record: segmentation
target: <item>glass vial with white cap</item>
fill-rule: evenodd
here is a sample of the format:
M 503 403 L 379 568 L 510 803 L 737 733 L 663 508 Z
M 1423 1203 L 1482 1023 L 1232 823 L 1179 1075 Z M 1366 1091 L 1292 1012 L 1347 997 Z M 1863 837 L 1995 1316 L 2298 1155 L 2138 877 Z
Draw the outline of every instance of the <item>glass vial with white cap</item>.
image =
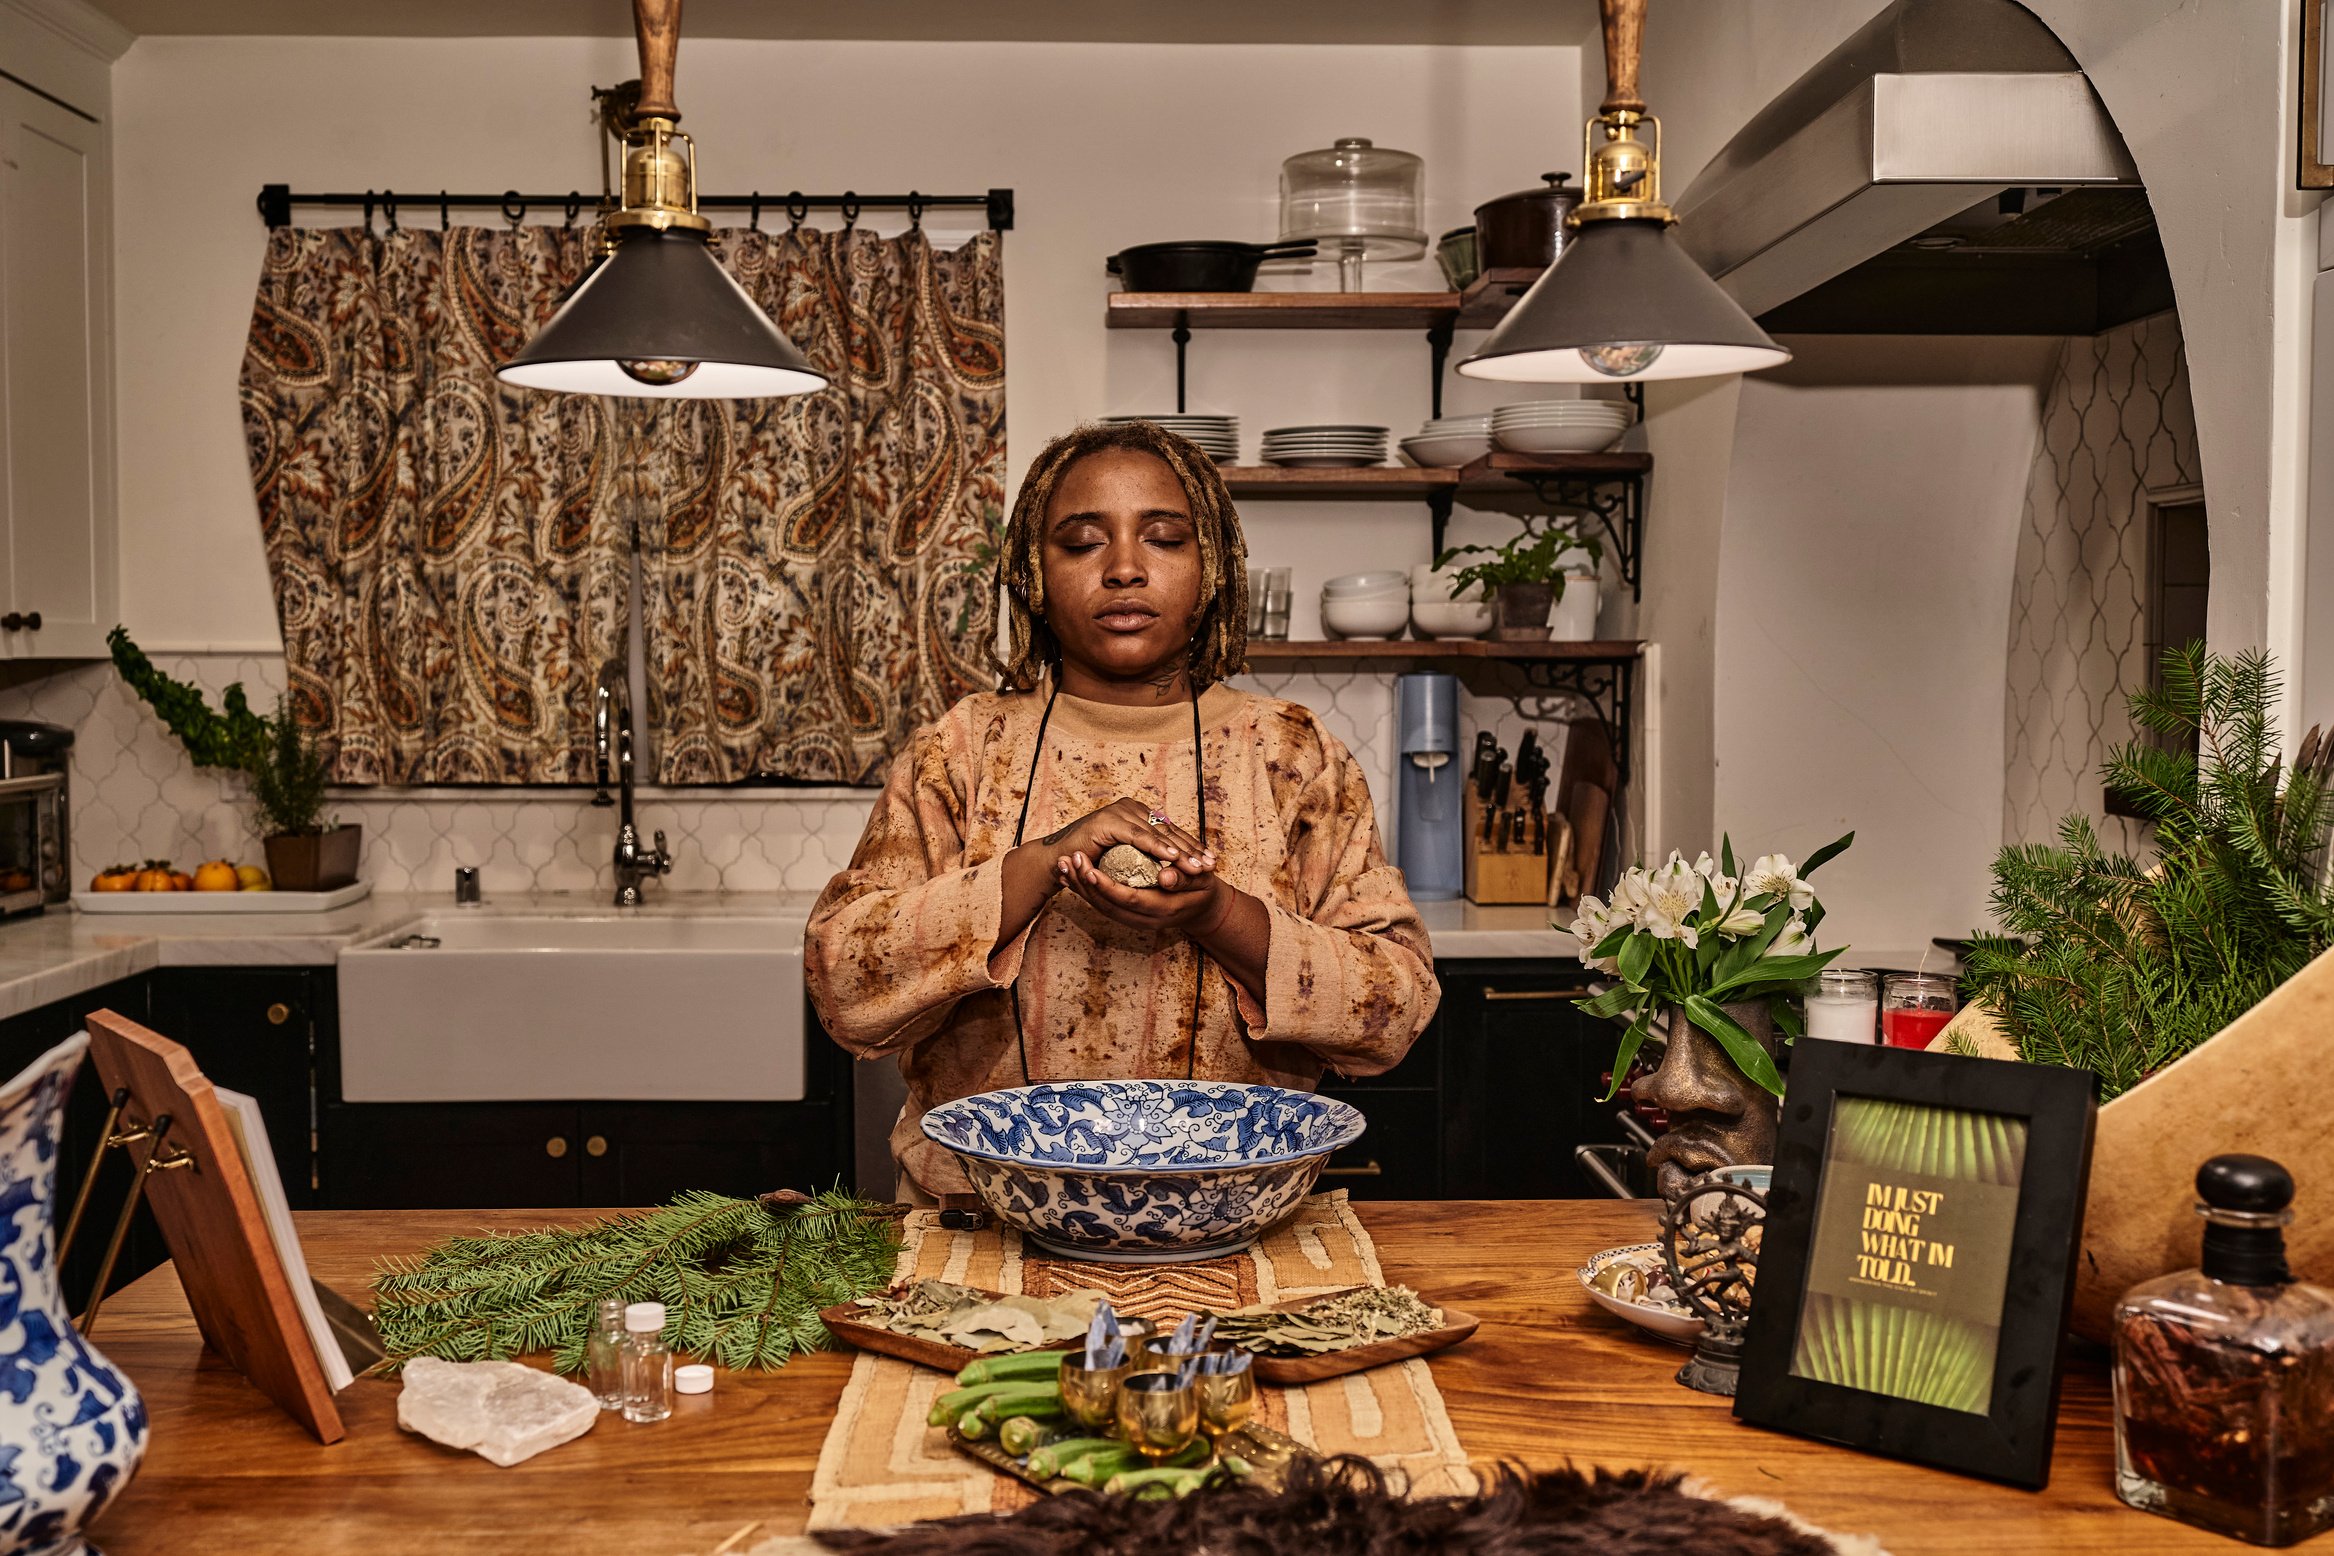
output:
M 663 1303 L 638 1301 L 624 1308 L 625 1337 L 622 1349 L 622 1370 L 624 1386 L 623 1418 L 631 1422 L 653 1422 L 665 1419 L 672 1414 L 674 1387 L 672 1354 L 660 1337 L 667 1316 Z
M 625 1335 L 624 1320 L 625 1304 L 619 1298 L 607 1298 L 597 1304 L 592 1331 L 587 1344 L 587 1362 L 589 1385 L 602 1409 L 621 1409 L 624 1402 L 622 1350 Z

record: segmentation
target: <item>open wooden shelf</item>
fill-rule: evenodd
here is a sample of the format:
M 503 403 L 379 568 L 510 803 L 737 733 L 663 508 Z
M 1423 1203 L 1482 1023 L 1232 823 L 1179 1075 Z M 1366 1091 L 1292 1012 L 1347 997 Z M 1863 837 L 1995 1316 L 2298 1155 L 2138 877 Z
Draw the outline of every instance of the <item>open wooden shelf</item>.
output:
M 1107 295 L 1106 326 L 1113 329 L 1172 329 L 1181 324 L 1192 329 L 1380 329 L 1491 328 L 1543 272 L 1536 269 L 1502 269 L 1484 273 L 1463 292 L 1321 292 L 1145 293 L 1118 291 Z
M 1265 641 L 1251 639 L 1247 646 L 1251 661 L 1279 661 L 1305 659 L 1490 660 L 1543 663 L 1600 663 L 1633 662 L 1641 655 L 1642 643 L 1636 640 L 1503 642 L 1485 639 L 1399 640 L 1295 640 Z
M 1536 454 L 1496 451 L 1460 468 L 1384 466 L 1337 469 L 1308 469 L 1274 466 L 1226 466 L 1219 469 L 1229 490 L 1237 496 L 1308 498 L 1420 498 L 1451 490 L 1485 492 L 1512 491 L 1516 482 L 1534 477 L 1588 481 L 1601 481 L 1640 475 L 1651 469 L 1652 455 L 1641 452 L 1570 454 Z

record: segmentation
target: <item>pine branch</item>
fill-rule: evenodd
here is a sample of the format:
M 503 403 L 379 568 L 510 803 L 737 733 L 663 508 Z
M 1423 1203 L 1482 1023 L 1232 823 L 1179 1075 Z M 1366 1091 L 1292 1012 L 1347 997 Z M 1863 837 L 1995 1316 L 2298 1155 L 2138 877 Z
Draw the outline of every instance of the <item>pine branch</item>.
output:
M 393 1363 L 424 1353 L 463 1361 L 551 1351 L 558 1372 L 582 1368 L 591 1326 L 601 1299 L 662 1301 L 668 1309 L 666 1337 L 676 1350 L 735 1369 L 780 1366 L 796 1351 L 819 1348 L 828 1341 L 817 1310 L 880 1288 L 891 1279 L 899 1238 L 888 1209 L 837 1191 L 794 1203 L 775 1203 L 690 1192 L 655 1211 L 613 1217 L 587 1227 L 451 1238 L 414 1257 L 385 1260 L 377 1268 L 373 1291 L 384 1348 Z

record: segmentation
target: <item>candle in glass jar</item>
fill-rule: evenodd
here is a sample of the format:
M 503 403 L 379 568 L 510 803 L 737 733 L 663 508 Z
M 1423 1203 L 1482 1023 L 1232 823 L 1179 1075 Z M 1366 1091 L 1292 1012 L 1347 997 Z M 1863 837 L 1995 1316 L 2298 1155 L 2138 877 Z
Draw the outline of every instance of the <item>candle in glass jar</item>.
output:
M 1806 1034 L 1809 1038 L 1870 1044 L 1878 1042 L 1878 979 L 1874 973 L 1853 969 L 1827 968 L 1821 972 L 1805 997 Z

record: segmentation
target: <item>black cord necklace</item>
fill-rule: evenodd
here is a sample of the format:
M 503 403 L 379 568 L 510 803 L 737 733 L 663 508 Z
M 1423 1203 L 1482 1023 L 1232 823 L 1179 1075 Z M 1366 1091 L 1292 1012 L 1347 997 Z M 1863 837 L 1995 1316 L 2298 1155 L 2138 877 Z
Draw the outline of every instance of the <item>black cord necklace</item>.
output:
M 1053 682 L 1041 718 L 1011 847 L 1021 846 L 1039 765 L 1044 751 L 1044 739 L 1059 691 L 1059 681 Z M 1203 736 L 1198 691 L 1195 687 L 1191 699 L 1198 835 L 1204 847 L 1206 835 L 1206 813 Z M 1187 1054 L 1186 1080 L 1194 1078 L 1196 1071 L 1196 1053 L 1207 960 L 1205 954 L 1194 940 L 1195 982 Z M 1018 990 L 1018 973 L 1009 991 L 1023 1085 L 1034 1084 L 1029 1065 Z M 1026 933 L 1034 933 L 1035 919 Z

